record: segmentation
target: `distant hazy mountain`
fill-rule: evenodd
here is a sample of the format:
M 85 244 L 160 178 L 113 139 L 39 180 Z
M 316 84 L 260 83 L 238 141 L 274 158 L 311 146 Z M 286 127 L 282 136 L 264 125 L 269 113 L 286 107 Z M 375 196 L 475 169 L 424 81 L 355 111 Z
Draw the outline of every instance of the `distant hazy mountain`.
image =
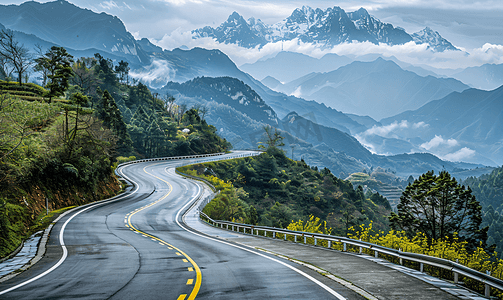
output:
M 274 90 L 282 85 L 282 83 L 278 80 L 275 78 L 271 76 L 268 76 L 266 77 L 260 81 L 263 84 L 273 90 Z
M 479 89 L 488 90 L 492 90 L 497 88 L 503 85 L 503 64 L 486 64 L 476 67 L 471 67 L 467 68 L 461 72 L 457 73 L 451 76 L 471 86 Z
M 267 25 L 259 19 L 251 18 L 247 21 L 235 11 L 230 17 L 216 29 L 209 26 L 191 31 L 194 38 L 211 37 L 222 43 L 231 43 L 250 48 L 264 45 L 271 42 L 286 41 L 297 39 L 303 42 L 316 44 L 325 47 L 329 47 L 343 43 L 357 41 L 361 42 L 382 43 L 390 45 L 404 44 L 411 41 L 421 44 L 426 43 L 432 51 L 458 50 L 436 32 L 428 28 L 412 35 L 408 34 L 405 30 L 388 23 L 384 23 L 370 15 L 365 9 L 361 8 L 357 11 L 349 13 L 337 6 L 323 10 L 318 8 L 314 9 L 308 6 L 294 10 L 292 14 L 284 20 L 272 25 Z
M 454 91 L 464 91 L 468 86 L 454 79 L 437 78 L 432 76 L 423 77 L 409 71 L 405 71 L 393 62 L 379 58 L 372 62 L 354 62 L 329 73 L 313 73 L 283 85 L 280 91 L 296 96 L 318 101 L 343 112 L 361 115 L 367 115 L 377 120 L 409 110 L 417 109 L 430 101 L 439 99 Z
M 484 156 L 488 164 L 491 160 L 499 165 L 503 164 L 503 86 L 493 91 L 484 91 L 476 89 L 469 89 L 460 93 L 454 92 L 443 98 L 429 103 L 414 111 L 408 111 L 392 117 L 381 120 L 382 125 L 388 125 L 405 120 L 410 124 L 417 124 L 421 121 L 423 125 L 420 130 L 405 130 L 400 133 L 404 138 L 409 139 L 413 137 L 417 137 L 426 142 L 421 146 L 444 156 L 457 151 L 464 151 L 466 155 L 464 161 L 473 161 L 484 162 Z
M 344 56 L 340 56 L 336 54 L 327 54 L 319 59 L 303 54 L 283 51 L 278 53 L 275 57 L 257 61 L 254 63 L 241 65 L 239 68 L 251 75 L 255 78 L 261 80 L 267 76 L 271 76 L 284 83 L 286 83 L 313 72 L 327 72 L 335 70 L 342 66 L 346 65 L 352 62 L 352 60 Z
M 283 94 L 272 90 L 246 73 L 238 69 L 236 65 L 225 54 L 218 50 L 208 50 L 200 48 L 194 48 L 190 50 L 175 49 L 171 51 L 166 50 L 161 53 L 156 53 L 152 54 L 152 59 L 162 66 L 164 64 L 168 73 L 165 77 L 158 75 L 156 82 L 150 82 L 151 85 L 157 88 L 161 88 L 167 81 L 184 82 L 201 76 L 212 77 L 218 77 L 227 76 L 236 78 L 248 85 L 270 106 L 274 109 L 280 119 L 292 111 L 296 111 L 303 116 L 318 123 L 328 127 L 332 127 L 348 133 L 355 132 L 359 132 L 366 129 L 366 127 L 354 121 L 341 112 L 314 101 L 307 101 L 303 99 Z M 145 79 L 150 75 L 148 66 L 141 70 L 136 70 L 141 77 L 143 72 L 145 72 Z
M 343 152 L 349 155 L 366 162 L 372 161 L 372 154 L 353 137 L 349 134 L 336 129 L 320 125 L 300 116 L 295 111 L 285 116 L 280 125 L 280 128 L 291 133 L 295 136 L 300 138 L 305 141 L 314 145 L 318 145 L 322 144 L 327 146 L 334 151 L 339 152 Z
M 133 63 L 149 63 L 149 57 L 137 43 L 133 36 L 128 32 L 120 19 L 104 13 L 98 14 L 86 9 L 80 8 L 64 0 L 58 0 L 53 2 L 41 3 L 32 1 L 17 5 L 0 5 L 0 23 L 10 29 L 34 35 L 45 41 L 76 50 L 84 50 L 93 48 L 127 58 Z
M 205 99 L 213 100 L 219 103 L 227 105 L 249 116 L 255 120 L 269 125 L 277 126 L 279 121 L 273 109 L 265 103 L 259 95 L 247 85 L 237 79 L 229 77 L 211 78 L 213 77 L 199 77 L 192 80 L 182 83 L 169 82 L 163 89 L 168 91 L 173 94 L 174 91 L 192 98 L 204 95 Z
M 289 156 L 293 155 L 297 159 L 302 158 L 311 165 L 328 167 L 335 174 L 344 177 L 350 173 L 379 166 L 386 169 L 392 170 L 401 176 L 418 175 L 432 169 L 437 170 L 446 169 L 452 172 L 459 170 L 461 165 L 444 161 L 430 154 L 422 154 L 387 156 L 381 156 L 373 154 L 360 144 L 357 139 L 346 133 L 336 129 L 320 125 L 292 111 L 274 126 L 279 128 L 286 144 L 285 150 Z M 183 83 L 170 83 L 162 89 L 163 93 L 168 92 L 175 96 L 178 104 L 184 103 L 190 106 L 197 105 L 208 108 L 206 120 L 217 127 L 218 133 L 232 143 L 237 149 L 250 148 L 256 148 L 258 142 L 264 141 L 264 132 L 263 128 L 269 121 L 278 121 L 268 118 L 271 108 L 259 100 L 253 90 L 241 81 L 226 77 L 217 78 L 199 78 Z M 265 123 L 254 118 L 265 118 Z M 463 167 L 476 167 L 464 163 Z M 253 98 L 258 101 L 248 101 Z

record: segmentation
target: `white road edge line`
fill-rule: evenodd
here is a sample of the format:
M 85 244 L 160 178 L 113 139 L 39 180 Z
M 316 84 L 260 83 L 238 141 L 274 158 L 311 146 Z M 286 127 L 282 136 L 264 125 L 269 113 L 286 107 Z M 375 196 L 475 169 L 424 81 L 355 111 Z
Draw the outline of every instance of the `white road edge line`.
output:
M 347 300 L 343 296 L 336 292 L 326 285 L 311 276 L 300 270 L 286 263 L 258 252 L 246 248 L 213 238 L 202 235 L 196 232 L 190 230 L 181 225 L 178 220 L 180 213 L 188 206 L 198 198 L 194 197 L 184 206 L 179 210 L 175 218 L 176 222 L 180 227 L 186 231 L 198 236 L 211 240 L 234 247 L 257 255 L 271 260 L 280 264 L 296 272 L 310 280 L 334 296 L 338 299 L 343 300 Z M 199 184 L 195 184 L 198 186 L 199 192 L 196 194 L 199 195 L 201 188 Z
M 49 269 L 42 273 L 28 280 L 10 288 L 2 291 L 0 291 L 0 295 L 10 292 L 39 279 L 45 276 L 53 271 L 57 268 L 67 259 L 68 251 L 64 243 L 64 231 L 68 223 L 75 217 L 81 213 L 86 211 L 92 208 L 103 205 L 108 203 L 117 201 L 125 197 L 133 194 L 137 192 L 138 188 L 138 184 L 134 183 L 136 184 L 136 189 L 132 192 L 126 195 L 120 196 L 118 198 L 111 200 L 107 200 L 88 207 L 79 211 L 73 215 L 65 222 L 60 231 L 59 238 L 63 251 L 63 255 L 57 263 Z M 126 178 L 132 182 L 134 182 L 122 173 L 122 167 L 119 171 L 122 176 Z

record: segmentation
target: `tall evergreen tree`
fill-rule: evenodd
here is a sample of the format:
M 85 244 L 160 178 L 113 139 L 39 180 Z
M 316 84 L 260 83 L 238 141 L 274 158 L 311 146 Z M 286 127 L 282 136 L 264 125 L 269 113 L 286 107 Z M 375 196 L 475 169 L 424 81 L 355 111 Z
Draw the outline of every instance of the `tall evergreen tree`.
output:
M 49 98 L 49 102 L 51 102 L 53 97 L 65 95 L 63 94 L 68 88 L 70 79 L 73 75 L 73 71 L 71 65 L 73 61 L 73 56 L 68 53 L 65 48 L 54 46 L 42 56 L 36 59 L 36 68 L 39 70 L 44 70 L 47 75 L 48 82 L 45 87 L 49 90 L 47 95 Z
M 104 125 L 112 130 L 118 137 L 117 146 L 116 151 L 121 155 L 128 155 L 133 151 L 132 144 L 133 144 L 125 123 L 123 120 L 121 113 L 114 99 L 106 89 L 103 93 L 98 109 L 98 114 L 99 118 L 103 121 Z
M 419 232 L 423 233 L 432 240 L 451 238 L 456 234 L 462 239 L 467 241 L 472 248 L 481 242 L 486 245 L 488 227 L 481 228 L 482 218 L 481 206 L 472 194 L 471 189 L 460 185 L 444 170 L 437 177 L 432 170 L 422 175 L 405 189 L 398 205 L 398 215 L 392 212 L 390 218 L 391 225 L 394 229 L 403 230 L 412 236 Z

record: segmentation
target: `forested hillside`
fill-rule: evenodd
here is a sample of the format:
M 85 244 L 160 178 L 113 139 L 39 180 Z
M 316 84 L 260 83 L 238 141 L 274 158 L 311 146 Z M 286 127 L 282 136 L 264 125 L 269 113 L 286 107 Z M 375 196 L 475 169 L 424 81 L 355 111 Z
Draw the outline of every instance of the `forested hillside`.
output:
M 189 173 L 198 176 L 204 176 L 213 182 L 222 190 L 221 194 L 206 206 L 205 211 L 210 217 L 217 219 L 285 228 L 293 221 L 306 220 L 312 215 L 326 221 L 328 227 L 333 227 L 333 234 L 346 235 L 346 228 L 356 225 L 374 223 L 374 227 L 383 230 L 388 230 L 387 218 L 391 208 L 385 197 L 369 192 L 365 194 L 361 185 L 355 189 L 351 183 L 336 177 L 327 169 L 319 170 L 315 167 L 310 167 L 303 161 L 294 161 L 286 157 L 284 152 L 271 146 L 267 151 L 259 156 L 229 161 L 200 164 L 182 168 L 182 172 Z
M 494 169 L 491 174 L 483 175 L 477 178 L 473 177 L 468 178 L 462 183 L 467 186 L 468 186 L 472 189 L 473 194 L 483 207 L 483 226 L 489 226 L 487 245 L 495 244 L 499 257 L 502 257 L 503 249 L 503 167 Z
M 37 85 L 24 83 L 20 74 L 18 82 L 0 81 L 0 191 L 0 257 L 7 255 L 17 247 L 21 241 L 41 226 L 41 218 L 45 215 L 47 198 L 49 210 L 84 204 L 116 194 L 122 188 L 113 174 L 113 166 L 119 161 L 135 158 L 186 155 L 226 151 L 231 145 L 216 134 L 216 128 L 206 123 L 203 109 L 175 104 L 176 99 L 169 97 L 162 98 L 152 94 L 146 86 L 141 83 L 130 80 L 128 63 L 121 61 L 115 66 L 112 61 L 97 54 L 92 58 L 80 58 L 76 60 L 61 47 L 53 47 L 30 63 L 42 74 L 45 88 Z

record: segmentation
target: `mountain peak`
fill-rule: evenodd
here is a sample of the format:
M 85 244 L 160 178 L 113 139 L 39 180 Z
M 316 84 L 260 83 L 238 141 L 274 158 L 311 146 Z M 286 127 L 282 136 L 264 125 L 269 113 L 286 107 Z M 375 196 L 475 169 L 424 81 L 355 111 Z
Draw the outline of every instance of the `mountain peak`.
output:
M 235 11 L 228 17 L 227 21 L 229 22 L 230 21 L 243 19 L 244 21 L 244 19 L 240 14 Z
M 441 36 L 438 32 L 433 30 L 429 27 L 425 27 L 424 29 L 411 35 L 412 39 L 417 44 L 428 44 L 428 48 L 432 49 L 433 51 L 442 52 L 447 50 L 458 51 L 460 50 L 454 47 L 451 43 Z
M 390 45 L 401 45 L 414 40 L 419 44 L 427 43 L 432 51 L 440 51 L 457 49 L 437 33 L 428 28 L 417 34 L 415 38 L 400 28 L 388 23 L 384 23 L 370 15 L 368 11 L 363 7 L 354 12 L 347 13 L 339 6 L 330 7 L 324 10 L 319 8 L 314 9 L 308 6 L 302 6 L 301 8 L 297 8 L 285 19 L 273 25 L 268 25 L 252 17 L 247 21 L 235 11 L 218 28 L 206 27 L 192 31 L 194 38 L 210 37 L 224 43 L 233 43 L 250 48 L 258 46 L 262 47 L 266 44 L 297 39 L 305 43 L 312 43 L 324 47 L 331 47 L 343 43 L 351 43 L 352 41 L 369 42 L 376 44 L 382 43 Z

